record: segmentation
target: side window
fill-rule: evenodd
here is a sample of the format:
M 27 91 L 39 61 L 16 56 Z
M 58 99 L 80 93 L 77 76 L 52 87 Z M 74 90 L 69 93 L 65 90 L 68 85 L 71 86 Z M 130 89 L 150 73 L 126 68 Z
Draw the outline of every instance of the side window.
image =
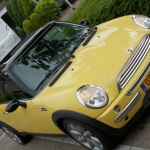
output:
M 28 98 L 26 94 L 22 91 L 16 83 L 10 78 L 9 77 L 7 74 L 3 74 L 1 75 L 0 76 L 0 103 L 4 103 L 8 102 L 12 100 L 16 100 L 17 102 L 17 100 L 26 99 Z

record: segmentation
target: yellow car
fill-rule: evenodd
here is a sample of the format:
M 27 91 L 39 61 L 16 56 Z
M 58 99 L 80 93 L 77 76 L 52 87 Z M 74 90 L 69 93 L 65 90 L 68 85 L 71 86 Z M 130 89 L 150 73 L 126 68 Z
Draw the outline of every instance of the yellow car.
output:
M 0 126 L 4 132 L 14 140 L 21 144 L 25 144 L 30 141 L 32 135 L 56 135 L 67 134 L 88 149 L 95 150 L 111 150 L 114 144 L 115 139 L 123 135 L 127 130 L 131 126 L 150 104 L 150 26 L 150 18 L 139 15 L 129 15 L 106 22 L 95 27 L 64 22 L 53 21 L 44 26 L 31 34 L 26 38 L 12 51 L 1 61 L 0 70 L 1 68 L 0 81 Z

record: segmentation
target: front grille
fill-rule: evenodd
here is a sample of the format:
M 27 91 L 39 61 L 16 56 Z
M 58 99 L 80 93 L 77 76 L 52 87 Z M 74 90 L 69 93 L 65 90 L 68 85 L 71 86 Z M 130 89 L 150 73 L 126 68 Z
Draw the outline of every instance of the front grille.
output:
M 150 48 L 150 35 L 147 35 L 140 43 L 131 57 L 121 72 L 118 77 L 118 86 L 120 92 L 125 86 L 131 78 L 135 72 L 142 62 L 148 52 Z

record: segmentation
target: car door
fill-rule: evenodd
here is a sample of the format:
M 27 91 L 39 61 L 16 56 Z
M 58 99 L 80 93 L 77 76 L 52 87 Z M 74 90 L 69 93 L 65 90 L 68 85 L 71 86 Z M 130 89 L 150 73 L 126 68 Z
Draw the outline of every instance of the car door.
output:
M 33 99 L 29 98 L 8 76 L 8 75 L 3 74 L 0 78 L 0 121 L 12 127 L 20 132 L 35 133 L 50 133 L 51 131 L 49 123 L 41 116 L 36 108 L 39 106 L 41 109 L 43 106 L 41 99 L 36 98 L 34 101 L 34 104 L 32 103 Z M 14 109 L 12 112 L 8 112 L 7 113 L 6 108 L 8 109 L 8 106 L 10 106 L 10 103 L 15 102 L 19 102 L 18 101 L 25 105 L 20 105 L 17 109 L 15 107 L 16 107 L 14 104 L 13 108 Z M 36 104 L 35 102 L 36 100 L 37 102 Z M 26 107 L 23 106 L 26 105 Z

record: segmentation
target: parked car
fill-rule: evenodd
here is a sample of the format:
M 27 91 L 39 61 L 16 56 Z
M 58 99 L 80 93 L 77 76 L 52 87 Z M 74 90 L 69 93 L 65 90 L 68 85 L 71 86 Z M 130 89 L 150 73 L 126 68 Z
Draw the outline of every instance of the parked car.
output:
M 7 24 L 3 21 L 4 20 L 0 18 L 0 33 L 1 31 L 0 38 L 0 62 L 4 61 L 3 60 L 9 52 L 11 52 L 14 47 L 21 41 L 21 39 Z
M 15 48 L 15 53 L 11 52 L 11 58 L 1 65 L 0 84 L 0 126 L 5 133 L 18 143 L 25 144 L 31 140 L 31 135 L 58 135 L 67 134 L 88 149 L 95 150 L 111 150 L 115 142 L 115 139 L 121 137 L 146 109 L 150 103 L 150 21 L 148 17 L 137 15 L 129 15 L 109 21 L 94 27 L 86 25 L 76 24 L 65 22 L 52 21 L 30 35 Z

